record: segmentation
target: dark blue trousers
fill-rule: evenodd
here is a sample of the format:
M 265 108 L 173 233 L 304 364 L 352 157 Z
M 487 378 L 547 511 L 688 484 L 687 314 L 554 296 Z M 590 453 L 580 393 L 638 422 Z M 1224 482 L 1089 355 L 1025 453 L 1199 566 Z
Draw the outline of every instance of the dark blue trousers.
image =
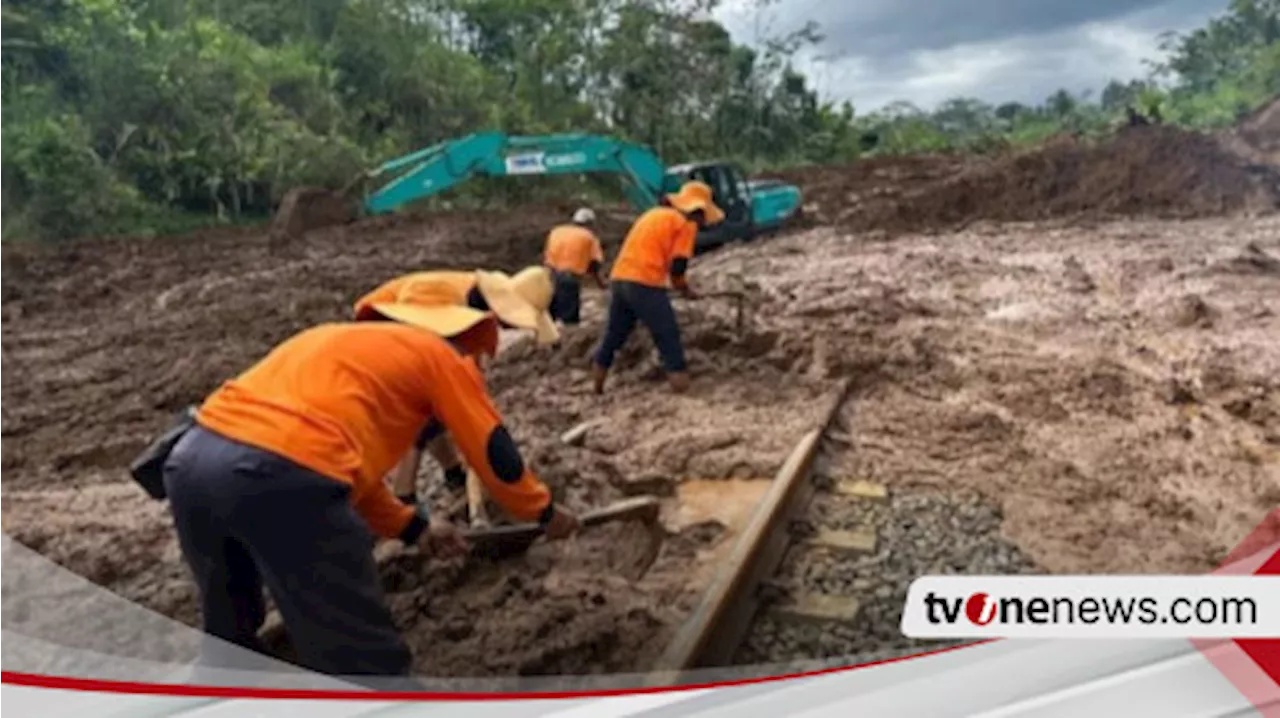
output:
M 164 466 L 164 481 L 181 548 L 199 589 L 205 632 L 252 650 L 262 650 L 256 635 L 265 617 L 263 590 L 264 582 L 281 613 L 300 664 L 329 675 L 369 676 L 403 676 L 410 670 L 411 656 L 390 615 L 372 555 L 374 536 L 349 503 L 350 487 L 304 468 L 280 456 L 238 443 L 197 426 L 183 436 Z
M 664 370 L 669 373 L 682 372 L 687 368 L 677 319 L 666 289 L 653 287 L 625 281 L 617 281 L 610 284 L 611 296 L 604 338 L 595 355 L 595 363 L 606 370 L 612 366 L 616 352 L 626 343 L 638 322 L 644 324 L 651 335 L 660 354 Z
M 572 326 L 580 324 L 581 291 L 582 279 L 568 272 L 554 271 L 554 292 L 549 312 L 553 318 L 562 322 L 566 325 Z

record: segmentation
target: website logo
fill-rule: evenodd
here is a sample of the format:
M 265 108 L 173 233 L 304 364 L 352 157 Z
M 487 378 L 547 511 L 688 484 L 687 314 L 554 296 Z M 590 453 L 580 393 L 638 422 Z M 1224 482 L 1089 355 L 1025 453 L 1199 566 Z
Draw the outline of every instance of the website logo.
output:
M 988 625 L 995 618 L 996 610 L 996 604 L 987 593 L 973 593 L 965 602 L 965 613 L 969 620 L 977 625 Z
M 939 576 L 917 579 L 910 587 L 903 613 L 902 631 L 911 638 L 990 638 L 997 637 L 1056 638 L 1225 638 L 1280 637 L 1280 576 L 1002 576 L 980 577 Z

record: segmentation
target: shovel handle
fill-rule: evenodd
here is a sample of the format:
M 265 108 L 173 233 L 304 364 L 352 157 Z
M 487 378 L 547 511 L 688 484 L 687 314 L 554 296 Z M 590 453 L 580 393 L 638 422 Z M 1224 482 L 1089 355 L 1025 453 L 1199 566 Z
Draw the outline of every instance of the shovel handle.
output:
M 588 512 L 579 517 L 582 528 L 597 526 L 619 520 L 640 520 L 652 522 L 657 518 L 660 508 L 660 503 L 657 498 L 650 496 L 641 496 L 627 499 L 603 508 Z M 543 533 L 543 526 L 536 524 L 517 524 L 517 525 L 477 528 L 463 533 L 470 540 L 482 540 L 501 536 L 508 537 L 527 536 L 534 539 Z

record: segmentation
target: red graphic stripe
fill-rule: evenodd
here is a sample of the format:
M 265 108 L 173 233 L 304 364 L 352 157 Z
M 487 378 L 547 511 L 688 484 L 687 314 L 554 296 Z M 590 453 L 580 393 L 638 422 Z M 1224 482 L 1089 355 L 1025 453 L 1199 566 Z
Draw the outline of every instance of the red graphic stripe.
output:
M 1242 650 L 1276 683 L 1280 686 L 1280 639 L 1244 639 L 1237 642 Z M 1256 571 L 1254 575 L 1280 575 L 1280 547 L 1274 551 L 1269 559 Z
M 1199 640 L 1192 642 L 1213 665 L 1267 718 L 1280 718 L 1280 639 L 1241 639 L 1223 643 Z M 1280 575 L 1280 507 L 1272 511 L 1232 552 L 1216 573 L 1233 574 L 1246 572 L 1252 575 Z M 1262 555 L 1267 557 L 1258 563 Z
M 895 663 L 980 645 L 992 641 L 980 641 L 973 643 L 948 647 L 916 654 L 849 666 L 844 666 L 797 673 L 729 681 L 673 686 L 583 691 L 543 692 L 437 692 L 270 688 L 151 683 L 55 676 L 13 671 L 0 671 L 0 683 L 54 689 L 122 694 L 239 699 L 423 701 L 474 701 L 549 700 L 637 695 L 750 685 L 799 678 L 813 677 Z

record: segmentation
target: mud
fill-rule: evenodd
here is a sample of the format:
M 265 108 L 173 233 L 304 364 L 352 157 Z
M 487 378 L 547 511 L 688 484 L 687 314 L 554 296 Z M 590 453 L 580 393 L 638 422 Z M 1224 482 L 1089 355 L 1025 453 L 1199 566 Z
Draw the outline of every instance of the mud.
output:
M 1280 167 L 1280 96 L 1259 108 L 1243 119 L 1236 126 L 1221 133 L 1224 144 L 1239 155 L 1254 163 L 1276 167 Z
M 875 157 L 845 165 L 809 167 L 777 173 L 779 178 L 796 184 L 803 189 L 805 217 L 814 225 L 846 226 L 862 215 L 881 207 L 893 205 L 925 189 L 952 178 L 970 166 L 979 166 L 983 160 L 953 155 L 923 155 L 900 157 Z
M 1280 205 L 1280 161 L 1273 155 L 1280 138 L 1273 109 L 1262 110 L 1231 133 L 1216 137 L 1167 126 L 1133 127 L 1098 143 L 1064 137 L 1042 146 L 993 158 L 940 156 L 903 159 L 877 158 L 843 167 L 807 170 L 792 176 L 806 188 L 806 199 L 821 222 L 848 230 L 895 235 L 912 232 L 963 229 L 975 223 L 1058 220 L 1079 222 L 1134 217 L 1189 219 L 1229 214 L 1274 212 Z
M 3 465 L 6 489 L 120 480 L 122 467 L 178 408 L 201 399 L 206 392 L 268 351 L 276 342 L 310 325 L 347 318 L 354 299 L 393 275 L 428 267 L 517 269 L 537 260 L 545 228 L 569 216 L 555 207 L 533 207 L 520 216 L 496 217 L 462 212 L 432 217 L 376 219 L 311 233 L 286 254 L 272 253 L 264 233 L 245 230 L 215 231 L 166 240 L 117 239 L 76 241 L 54 247 L 4 246 L 3 335 L 7 372 L 4 384 Z M 620 226 L 607 220 L 601 238 L 616 244 L 621 238 Z
M 823 364 L 828 374 L 851 374 L 858 388 L 854 446 L 836 474 L 906 487 L 973 490 L 1002 509 L 1004 535 L 1037 565 L 1051 572 L 1195 573 L 1210 570 L 1280 499 L 1280 291 L 1268 260 L 1280 256 L 1280 218 L 1182 222 L 1124 221 L 1079 230 L 1031 224 L 938 236 L 911 236 L 884 243 L 819 229 L 760 247 L 735 248 L 708 260 L 701 271 L 756 275 L 778 311 L 764 320 L 792 338 L 812 337 L 813 352 L 796 363 Z

